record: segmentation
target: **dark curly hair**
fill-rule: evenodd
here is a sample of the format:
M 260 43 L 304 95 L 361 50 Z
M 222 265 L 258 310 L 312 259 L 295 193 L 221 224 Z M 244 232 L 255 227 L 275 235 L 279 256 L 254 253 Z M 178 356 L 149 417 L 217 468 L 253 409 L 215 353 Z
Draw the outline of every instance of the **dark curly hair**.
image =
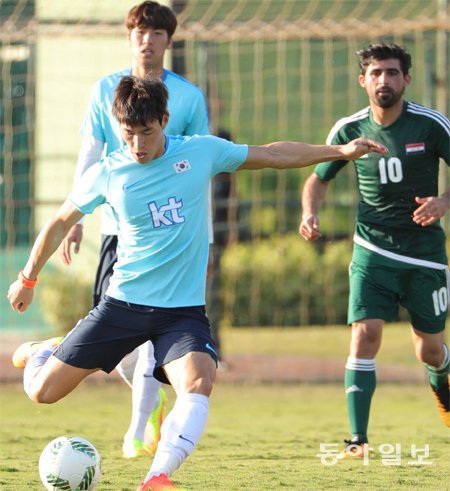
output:
M 407 75 L 412 65 L 411 55 L 407 51 L 406 49 L 394 43 L 388 44 L 382 42 L 370 45 L 366 48 L 360 49 L 356 53 L 359 58 L 359 65 L 361 70 L 361 74 L 365 74 L 367 67 L 375 60 L 398 59 L 400 64 L 403 75 Z

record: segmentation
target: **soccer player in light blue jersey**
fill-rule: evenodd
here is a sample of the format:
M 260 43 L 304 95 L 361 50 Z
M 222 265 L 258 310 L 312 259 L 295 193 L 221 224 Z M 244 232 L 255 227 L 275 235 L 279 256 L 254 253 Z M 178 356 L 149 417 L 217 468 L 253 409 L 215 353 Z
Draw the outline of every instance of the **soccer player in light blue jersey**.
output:
M 101 159 L 103 150 L 107 155 L 123 145 L 119 122 L 112 115 L 114 91 L 123 76 L 133 75 L 143 78 L 149 74 L 161 78 L 169 92 L 168 106 L 170 118 L 165 129 L 166 134 L 179 135 L 209 134 L 209 121 L 205 98 L 200 89 L 182 77 L 163 67 L 164 54 L 172 45 L 172 38 L 177 26 L 177 19 L 170 8 L 151 1 L 147 1 L 133 7 L 127 15 L 126 24 L 132 57 L 132 66 L 107 76 L 96 82 L 93 88 L 88 107 L 81 129 L 83 141 L 75 173 L 75 188 L 85 170 Z M 153 455 L 159 439 L 166 395 L 160 384 L 152 375 L 155 361 L 151 342 L 147 342 L 124 358 L 116 369 L 132 389 L 132 414 L 129 427 L 124 437 L 122 451 L 125 458 Z M 118 227 L 112 208 L 106 204 L 101 207 L 101 226 L 102 240 L 98 266 L 95 280 L 93 306 L 97 305 L 106 292 L 117 259 L 116 255 Z M 64 263 L 70 264 L 72 244 L 77 254 L 81 245 L 83 224 L 79 223 L 72 228 L 65 240 L 61 251 Z M 212 242 L 212 224 L 210 219 L 210 242 Z
M 353 159 L 370 152 L 385 153 L 387 148 L 367 139 L 357 139 L 345 145 L 311 145 L 303 143 L 279 142 L 261 146 L 240 145 L 212 136 L 165 136 L 164 131 L 168 121 L 166 88 L 160 80 L 123 77 L 116 89 L 113 112 L 120 124 L 122 136 L 127 145 L 112 153 L 83 174 L 77 187 L 38 236 L 26 265 L 9 289 L 8 297 L 14 311 L 24 312 L 32 301 L 34 285 L 41 270 L 73 225 L 86 213 L 105 203 L 111 206 L 119 225 L 118 259 L 105 297 L 64 339 L 56 349 L 47 343 L 26 343 L 17 349 L 14 357 L 24 362 L 24 389 L 32 400 L 42 403 L 54 403 L 67 395 L 87 376 L 99 370 L 110 372 L 125 355 L 147 340 L 154 343 L 156 363 L 154 374 L 159 381 L 172 384 L 177 400 L 161 427 L 161 437 L 150 470 L 137 490 L 177 489 L 170 477 L 193 451 L 205 429 L 209 410 L 209 399 L 216 373 L 217 355 L 205 311 L 205 285 L 208 256 L 208 188 L 211 178 L 221 172 L 233 172 L 239 169 L 259 170 L 265 168 L 287 169 L 296 168 L 331 159 Z
M 408 310 L 415 355 L 424 364 L 440 415 L 445 425 L 450 427 L 450 398 L 449 387 L 450 353 L 445 341 L 445 330 L 448 308 L 449 274 L 444 231 L 439 221 L 450 208 L 450 187 L 439 194 L 438 189 L 440 157 L 450 166 L 450 120 L 439 112 L 403 99 L 404 92 L 411 80 L 411 57 L 405 49 L 397 45 L 380 42 L 358 51 L 360 69 L 359 82 L 369 97 L 369 107 L 337 122 L 326 143 L 343 144 L 358 136 L 378 139 L 390 149 L 387 155 L 368 155 L 354 161 L 360 195 L 350 275 L 350 290 L 348 321 L 352 326 L 350 351 L 345 368 L 345 387 L 351 434 L 342 458 L 362 458 L 367 452 L 369 413 L 376 386 L 376 355 L 381 345 L 384 323 L 397 319 L 399 304 Z M 305 183 L 302 195 L 303 216 L 299 232 L 306 240 L 316 240 L 320 235 L 318 211 L 324 199 L 329 183 L 348 162 L 339 159 L 319 164 Z

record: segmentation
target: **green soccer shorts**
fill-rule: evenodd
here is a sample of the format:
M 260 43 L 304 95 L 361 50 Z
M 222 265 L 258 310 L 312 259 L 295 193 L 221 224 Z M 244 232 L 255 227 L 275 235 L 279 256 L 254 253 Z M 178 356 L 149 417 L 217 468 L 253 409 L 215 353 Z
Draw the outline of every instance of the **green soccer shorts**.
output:
M 448 313 L 449 295 L 449 275 L 448 270 L 442 270 L 391 261 L 386 261 L 387 264 L 369 264 L 365 261 L 358 261 L 354 256 L 349 270 L 350 282 L 350 293 L 348 311 L 348 324 L 364 319 L 382 319 L 388 322 L 397 320 L 399 304 L 409 312 L 412 326 L 418 330 L 428 333 L 437 333 L 444 330 Z

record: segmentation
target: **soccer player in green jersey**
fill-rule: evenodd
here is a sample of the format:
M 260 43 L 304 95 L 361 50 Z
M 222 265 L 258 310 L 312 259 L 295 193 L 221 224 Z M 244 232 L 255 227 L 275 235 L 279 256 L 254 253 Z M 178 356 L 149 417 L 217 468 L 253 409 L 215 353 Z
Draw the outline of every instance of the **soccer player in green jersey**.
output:
M 449 399 L 449 378 L 450 355 L 444 338 L 449 296 L 449 270 L 445 247 L 445 234 L 438 220 L 450 209 L 450 188 L 438 195 L 439 158 L 444 159 L 450 166 L 450 122 L 442 113 L 402 99 L 405 89 L 410 83 L 411 58 L 405 49 L 395 44 L 378 43 L 358 51 L 360 70 L 359 83 L 368 95 L 370 106 L 337 122 L 328 136 L 327 144 L 343 144 L 356 137 L 372 138 L 385 144 L 390 151 L 385 155 L 368 154 L 354 161 L 361 198 L 359 202 L 350 275 L 350 290 L 348 321 L 352 326 L 352 334 L 345 375 L 345 388 L 352 436 L 342 456 L 364 456 L 370 407 L 376 384 L 375 357 L 380 347 L 384 322 L 396 320 L 399 304 L 407 309 L 411 320 L 413 344 L 417 358 L 424 363 L 440 414 L 446 426 L 450 426 Z M 313 174 L 307 179 L 302 194 L 302 218 L 298 232 L 307 240 L 316 240 L 320 235 L 318 211 L 324 200 L 329 181 L 348 163 L 341 159 L 317 165 Z

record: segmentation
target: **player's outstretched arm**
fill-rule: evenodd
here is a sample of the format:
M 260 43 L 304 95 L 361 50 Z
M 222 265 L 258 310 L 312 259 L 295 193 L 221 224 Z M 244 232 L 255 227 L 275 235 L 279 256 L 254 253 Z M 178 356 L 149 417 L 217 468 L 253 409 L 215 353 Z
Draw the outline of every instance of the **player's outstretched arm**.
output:
M 299 228 L 299 234 L 308 241 L 312 241 L 316 240 L 321 236 L 319 224 L 319 210 L 324 201 L 328 187 L 328 181 L 323 181 L 314 173 L 312 173 L 305 182 L 302 193 L 302 213 L 301 222 Z
M 277 142 L 259 146 L 250 146 L 248 155 L 246 161 L 238 170 L 244 169 L 255 170 L 266 168 L 286 169 L 303 167 L 322 162 L 336 160 L 354 160 L 367 153 L 373 152 L 383 154 L 387 153 L 387 147 L 368 139 L 362 138 L 358 138 L 344 145 L 313 145 L 305 143 L 295 142 Z
M 423 197 L 425 198 L 416 197 L 416 201 L 419 205 L 413 214 L 413 220 L 415 223 L 424 227 L 434 223 L 445 215 L 450 208 L 450 188 L 441 195 L 436 197 Z
M 27 262 L 22 272 L 24 277 L 32 282 L 37 279 L 39 273 L 50 257 L 57 249 L 69 230 L 83 215 L 71 202 L 66 201 L 51 220 L 47 223 L 38 236 L 34 244 Z M 33 289 L 25 285 L 23 280 L 17 279 L 9 288 L 7 297 L 10 302 L 11 306 L 16 312 L 21 313 L 25 312 L 32 301 L 33 297 Z

